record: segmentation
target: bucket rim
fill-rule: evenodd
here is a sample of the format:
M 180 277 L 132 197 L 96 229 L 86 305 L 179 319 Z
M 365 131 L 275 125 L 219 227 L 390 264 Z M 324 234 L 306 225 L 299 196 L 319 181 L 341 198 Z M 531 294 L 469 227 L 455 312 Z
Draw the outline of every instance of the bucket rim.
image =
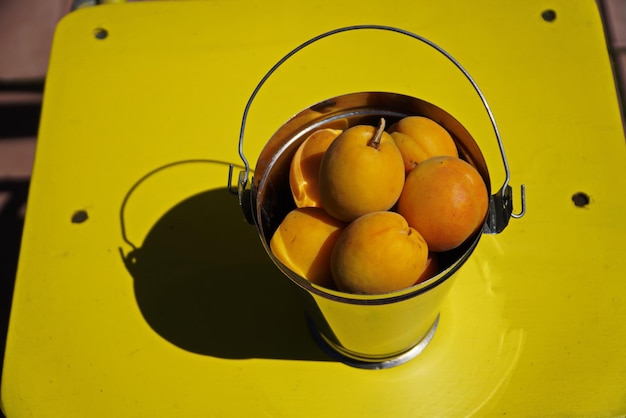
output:
M 348 304 L 365 305 L 382 305 L 400 302 L 406 300 L 411 299 L 427 292 L 439 286 L 448 280 L 454 277 L 458 270 L 462 267 L 472 254 L 478 245 L 483 233 L 480 229 L 457 248 L 464 251 L 452 264 L 434 276 L 424 281 L 403 289 L 390 292 L 374 294 L 362 294 L 345 292 L 314 284 L 305 278 L 297 274 L 282 263 L 279 259 L 275 257 L 271 250 L 263 239 L 263 244 L 266 249 L 269 256 L 274 263 L 287 278 L 296 285 L 309 293 L 331 300 Z
M 277 129 L 266 144 L 257 161 L 249 193 L 251 216 L 265 250 L 279 270 L 298 286 L 307 292 L 328 299 L 350 304 L 369 305 L 383 305 L 413 298 L 434 288 L 451 278 L 472 254 L 485 230 L 488 219 L 487 214 L 476 231 L 455 249 L 440 254 L 445 254 L 445 268 L 436 275 L 422 282 L 406 288 L 390 292 L 370 295 L 349 293 L 314 284 L 285 266 L 272 252 L 269 242 L 277 226 L 275 209 L 287 210 L 273 199 L 285 199 L 294 207 L 290 192 L 287 198 L 282 194 L 277 194 L 281 188 L 275 181 L 277 173 L 285 169 L 285 161 L 289 160 L 302 141 L 313 132 L 343 119 L 358 120 L 381 116 L 399 119 L 411 115 L 424 115 L 436 121 L 449 131 L 458 147 L 460 156 L 475 167 L 485 182 L 488 200 L 491 182 L 489 168 L 476 141 L 461 122 L 441 107 L 423 99 L 406 94 L 386 91 L 361 91 L 342 94 L 318 102 L 298 112 Z

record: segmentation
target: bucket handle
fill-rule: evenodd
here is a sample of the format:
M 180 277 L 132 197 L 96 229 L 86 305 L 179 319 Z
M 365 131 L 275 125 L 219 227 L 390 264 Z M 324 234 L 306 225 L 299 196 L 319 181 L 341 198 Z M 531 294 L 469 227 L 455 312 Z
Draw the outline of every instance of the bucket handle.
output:
M 282 64 L 299 51 L 311 44 L 329 36 L 340 33 L 357 30 L 370 29 L 388 31 L 405 35 L 422 42 L 433 48 L 443 55 L 459 69 L 471 84 L 478 95 L 488 115 L 497 140 L 505 172 L 505 179 L 499 191 L 490 198 L 488 215 L 483 228 L 483 233 L 500 233 L 507 225 L 510 217 L 518 219 L 524 216 L 526 212 L 526 196 L 524 183 L 520 187 L 521 210 L 517 213 L 513 212 L 512 190 L 510 184 L 510 169 L 499 130 L 490 107 L 487 102 L 485 97 L 475 81 L 468 72 L 455 58 L 442 48 L 433 42 L 421 36 L 406 30 L 390 26 L 370 24 L 341 27 L 331 30 L 318 35 L 300 44 L 280 59 L 263 77 L 253 91 L 244 109 L 240 130 L 238 149 L 239 155 L 244 165 L 244 171 L 239 173 L 237 190 L 232 187 L 234 165 L 230 164 L 228 176 L 228 190 L 234 194 L 238 194 L 241 201 L 249 180 L 250 165 L 243 151 L 243 143 L 246 123 L 249 111 L 253 101 L 261 88 L 269 78 Z

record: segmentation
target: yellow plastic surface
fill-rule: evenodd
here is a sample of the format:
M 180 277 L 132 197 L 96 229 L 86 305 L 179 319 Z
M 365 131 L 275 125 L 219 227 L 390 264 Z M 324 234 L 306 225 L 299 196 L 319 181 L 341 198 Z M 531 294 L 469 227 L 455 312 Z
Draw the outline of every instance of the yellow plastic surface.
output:
M 600 18 L 594 0 L 510 1 L 399 0 L 391 3 L 320 0 L 312 4 L 271 0 L 262 2 L 225 1 L 119 4 L 77 10 L 60 23 L 54 42 L 2 377 L 2 409 L 9 418 L 34 417 L 380 417 L 537 416 L 615 417 L 626 415 L 626 150 L 617 99 Z M 366 23 L 392 25 L 423 35 L 449 51 L 472 74 L 488 99 L 500 128 L 511 167 L 516 205 L 519 209 L 519 184 L 526 183 L 528 212 L 498 235 L 485 235 L 460 275 L 441 313 L 440 326 L 426 351 L 405 365 L 385 370 L 360 370 L 330 360 L 312 341 L 290 285 L 269 262 L 254 228 L 244 223 L 236 197 L 226 191 L 228 163 L 239 163 L 237 144 L 242 111 L 255 85 L 276 61 L 301 42 L 335 27 Z M 269 80 L 251 108 L 244 149 L 252 165 L 267 139 L 289 116 L 322 99 L 349 92 L 373 90 L 401 92 L 428 100 L 455 115 L 479 141 L 489 165 L 495 190 L 502 183 L 503 171 L 487 115 L 469 84 L 451 64 L 429 48 L 393 33 L 365 32 L 342 34 L 310 46 L 292 59 Z M 589 195 L 590 204 L 578 208 L 571 199 L 578 191 Z M 557 12 L 555 21 L 543 20 L 542 12 L 549 8 Z

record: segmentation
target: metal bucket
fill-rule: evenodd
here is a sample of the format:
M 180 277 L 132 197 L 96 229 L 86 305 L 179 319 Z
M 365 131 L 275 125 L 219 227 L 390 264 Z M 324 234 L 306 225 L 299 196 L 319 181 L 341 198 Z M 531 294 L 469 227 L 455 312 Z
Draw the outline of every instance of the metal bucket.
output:
M 246 170 L 239 173 L 237 190 L 242 208 L 249 222 L 255 226 L 268 255 L 285 276 L 294 284 L 303 302 L 308 318 L 310 328 L 316 340 L 330 355 L 345 363 L 356 367 L 374 369 L 391 367 L 404 363 L 421 352 L 432 338 L 437 327 L 441 305 L 455 280 L 455 273 L 471 255 L 483 233 L 500 233 L 506 226 L 510 218 L 523 216 L 525 209 L 525 193 L 522 185 L 522 211 L 513 214 L 509 169 L 499 133 L 490 109 L 475 82 L 457 61 L 439 47 L 418 35 L 400 29 L 384 26 L 364 25 L 347 27 L 324 33 L 306 42 L 290 52 L 270 70 L 254 91 L 245 110 L 240 134 L 239 151 Z M 406 116 L 416 115 L 428 117 L 446 128 L 456 143 L 460 156 L 476 168 L 490 191 L 491 184 L 488 167 L 478 145 L 467 130 L 452 116 L 437 106 L 414 97 L 390 92 L 359 92 L 335 97 L 316 104 L 300 112 L 279 128 L 266 144 L 257 161 L 253 180 L 249 182 L 249 165 L 243 153 L 243 139 L 247 113 L 254 97 L 267 78 L 289 57 L 310 43 L 335 33 L 360 29 L 389 30 L 413 37 L 433 47 L 450 59 L 466 76 L 478 93 L 492 122 L 501 153 L 506 175 L 506 179 L 500 190 L 490 198 L 490 205 L 483 228 L 454 250 L 439 254 L 440 273 L 430 279 L 406 289 L 379 295 L 362 295 L 350 294 L 318 286 L 298 275 L 285 266 L 273 255 L 269 245 L 271 237 L 287 213 L 295 208 L 288 181 L 290 162 L 299 145 L 314 131 L 326 127 L 345 128 L 359 124 L 375 125 L 382 116 L 391 124 Z M 232 183 L 232 169 L 229 175 L 229 188 Z

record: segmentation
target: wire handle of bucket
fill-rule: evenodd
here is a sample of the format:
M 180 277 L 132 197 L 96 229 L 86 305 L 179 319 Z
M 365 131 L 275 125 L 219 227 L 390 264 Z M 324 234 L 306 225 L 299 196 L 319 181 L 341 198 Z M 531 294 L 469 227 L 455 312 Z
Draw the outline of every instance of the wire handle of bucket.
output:
M 510 178 L 510 169 L 499 130 L 491 109 L 484 95 L 473 78 L 463 66 L 450 54 L 438 45 L 424 37 L 406 30 L 391 26 L 371 24 L 364 24 L 337 28 L 320 34 L 302 43 L 289 52 L 276 63 L 272 67 L 263 77 L 253 91 L 245 107 L 240 128 L 238 151 L 245 168 L 239 175 L 237 190 L 232 187 L 232 181 L 234 165 L 230 166 L 228 176 L 228 188 L 231 193 L 241 196 L 249 181 L 250 165 L 243 151 L 244 134 L 249 111 L 256 96 L 262 87 L 269 78 L 281 65 L 295 54 L 309 45 L 329 36 L 344 32 L 370 29 L 388 31 L 405 35 L 422 42 L 433 48 L 443 55 L 459 69 L 471 84 L 478 95 L 487 113 L 496 137 L 505 172 L 505 179 L 498 193 L 492 197 L 490 210 L 493 220 L 488 219 L 486 225 L 490 225 L 483 230 L 487 233 L 498 233 L 506 226 L 509 217 L 520 218 L 526 213 L 526 207 L 525 184 L 521 185 L 520 190 L 521 210 L 517 213 L 513 213 L 511 187 L 509 186 Z M 497 216 L 498 209 L 503 211 L 504 216 Z

